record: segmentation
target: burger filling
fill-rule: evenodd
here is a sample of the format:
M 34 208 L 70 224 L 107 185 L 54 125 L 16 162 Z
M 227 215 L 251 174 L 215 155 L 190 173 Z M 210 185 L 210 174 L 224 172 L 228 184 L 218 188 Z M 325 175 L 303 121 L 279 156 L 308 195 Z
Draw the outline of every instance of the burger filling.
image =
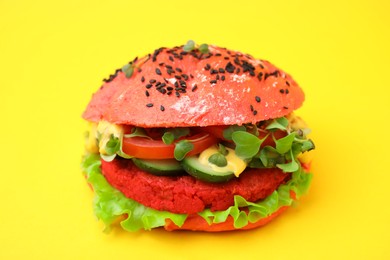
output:
M 135 126 L 116 125 L 105 121 L 91 124 L 86 144 L 87 153 L 83 162 L 84 171 L 96 194 L 95 205 L 95 214 L 106 223 L 107 229 L 119 216 L 126 217 L 120 224 L 127 230 L 149 229 L 164 225 L 167 218 L 179 226 L 182 225 L 189 214 L 198 214 L 210 223 L 223 222 L 229 216 L 233 216 L 235 228 L 243 227 L 249 222 L 254 222 L 273 213 L 283 206 L 291 205 L 294 197 L 298 197 L 307 191 L 312 175 L 305 172 L 309 164 L 308 151 L 314 149 L 314 143 L 306 137 L 310 131 L 302 120 L 293 114 L 285 117 L 263 121 L 255 124 L 224 126 L 165 128 L 142 128 Z

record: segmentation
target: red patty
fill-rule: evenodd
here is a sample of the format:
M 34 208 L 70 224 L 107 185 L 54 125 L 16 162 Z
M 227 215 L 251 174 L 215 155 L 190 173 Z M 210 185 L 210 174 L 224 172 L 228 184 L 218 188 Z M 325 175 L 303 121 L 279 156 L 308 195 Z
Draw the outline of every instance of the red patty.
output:
M 102 160 L 102 171 L 108 182 L 114 187 L 119 190 L 127 197 L 133 199 L 146 206 L 159 210 L 164 210 L 175 213 L 180 213 L 191 214 L 203 211 L 204 209 L 209 208 L 213 211 L 224 210 L 234 204 L 234 195 L 239 195 L 243 197 L 248 201 L 254 202 L 263 199 L 269 195 L 281 184 L 286 182 L 291 176 L 278 169 L 248 169 L 240 175 L 240 177 L 223 184 L 218 184 L 202 182 L 188 175 L 173 177 L 164 177 L 152 175 L 141 170 L 134 165 L 131 160 L 121 159 L 116 159 L 111 162 L 106 162 Z

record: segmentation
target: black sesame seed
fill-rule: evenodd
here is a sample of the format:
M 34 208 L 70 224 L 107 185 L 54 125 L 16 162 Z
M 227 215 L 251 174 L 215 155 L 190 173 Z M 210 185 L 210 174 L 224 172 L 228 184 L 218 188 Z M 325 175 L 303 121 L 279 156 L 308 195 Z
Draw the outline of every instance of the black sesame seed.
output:
M 254 110 L 253 113 L 253 115 L 257 115 L 257 110 Z
M 189 76 L 188 78 L 188 75 L 184 74 L 180 75 L 186 80 L 188 80 Z
M 148 89 L 150 89 L 152 86 L 152 84 L 147 84 L 146 87 Z
M 239 74 L 241 70 L 239 69 L 241 68 L 237 68 L 236 70 L 236 74 Z
M 141 77 L 141 82 L 144 82 L 145 80 L 144 76 Z
M 289 90 L 287 89 L 285 89 L 285 93 L 288 94 L 289 94 Z
M 255 76 L 255 72 L 252 70 L 249 71 L 250 76 Z
M 203 68 L 206 70 L 210 70 L 211 67 L 210 64 L 205 64 L 207 65 Z
M 166 83 L 162 83 L 158 86 L 161 87 L 165 87 L 166 85 Z
M 287 106 L 283 106 L 284 109 L 288 109 L 288 107 Z
M 226 71 L 230 73 L 233 73 L 235 69 L 235 66 L 230 62 L 229 61 L 225 68 Z
M 280 89 L 279 92 L 283 94 L 284 94 L 284 89 Z
M 155 70 L 157 75 L 161 75 L 161 72 L 159 68 L 155 68 L 157 69 Z
M 180 86 L 185 87 L 187 86 L 185 81 L 181 80 L 178 82 L 180 82 Z
M 181 76 L 177 75 L 175 75 L 175 78 L 180 80 L 181 78 Z
M 183 71 L 179 68 L 176 68 L 174 69 L 180 73 Z
M 217 82 L 217 80 L 211 80 L 210 83 L 212 84 L 216 84 Z
M 148 107 L 153 107 L 153 103 L 149 103 L 145 105 Z
M 261 72 L 259 72 L 257 76 L 257 77 L 261 82 L 263 74 L 262 72 Z
M 253 113 L 254 109 L 253 105 L 250 105 L 250 109 Z
M 227 56 L 224 57 L 225 60 L 229 60 L 229 57 Z
M 176 97 L 180 97 L 180 93 L 176 91 L 175 93 Z
M 223 81 L 225 80 L 225 76 L 223 74 L 221 77 L 222 82 Z
M 152 79 L 148 81 L 152 84 L 157 82 L 156 81 L 155 79 L 154 79 Z
M 159 81 L 154 85 L 157 87 L 159 87 L 161 84 L 161 82 Z
M 164 62 L 162 62 L 157 65 L 162 66 L 164 65 Z
M 196 84 L 192 87 L 191 91 L 192 90 L 193 93 L 197 88 L 197 85 Z
M 225 73 L 225 70 L 223 68 L 220 68 L 219 67 L 218 72 L 223 73 Z
M 210 72 L 212 74 L 217 74 L 218 72 L 219 71 L 215 69 L 211 69 Z
M 169 56 L 169 60 L 173 62 L 174 60 L 175 59 L 171 56 Z
M 217 81 L 218 79 L 219 81 L 220 77 L 217 73 L 216 78 Z
M 290 86 L 290 84 L 287 80 L 286 82 L 286 85 L 289 86 Z
M 171 69 L 168 69 L 167 72 L 170 76 L 172 73 L 175 73 L 175 71 Z
M 172 66 L 168 65 L 166 65 L 164 66 L 168 69 L 172 69 Z
M 162 105 L 160 105 L 160 109 L 161 111 L 165 111 L 165 107 Z
M 145 92 L 145 94 L 148 98 L 150 95 L 147 89 Z
M 259 96 L 255 96 L 256 103 L 257 101 L 258 103 L 261 102 L 261 98 Z
M 220 53 L 216 53 L 215 56 L 221 56 L 223 54 Z
M 195 78 L 194 77 L 191 73 L 190 76 L 191 78 Z

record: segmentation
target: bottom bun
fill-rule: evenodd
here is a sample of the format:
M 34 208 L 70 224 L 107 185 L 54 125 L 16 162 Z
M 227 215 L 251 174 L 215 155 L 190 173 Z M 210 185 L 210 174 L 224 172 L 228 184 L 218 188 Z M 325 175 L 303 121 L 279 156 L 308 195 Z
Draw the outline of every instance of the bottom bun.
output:
M 184 230 L 197 231 L 214 232 L 229 231 L 238 230 L 234 226 L 234 220 L 230 215 L 225 222 L 208 224 L 206 220 L 197 214 L 193 214 L 188 216 L 184 224 L 180 227 L 176 225 L 170 220 L 168 219 L 164 227 L 168 231 Z M 245 226 L 239 229 L 242 230 L 247 230 L 256 228 L 265 225 L 271 221 L 288 208 L 288 206 L 283 206 L 272 214 L 253 223 L 249 223 Z

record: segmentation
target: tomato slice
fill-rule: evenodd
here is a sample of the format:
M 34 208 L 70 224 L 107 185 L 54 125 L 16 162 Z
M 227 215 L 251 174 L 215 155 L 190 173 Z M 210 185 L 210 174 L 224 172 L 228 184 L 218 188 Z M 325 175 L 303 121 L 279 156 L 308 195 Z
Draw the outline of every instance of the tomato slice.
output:
M 122 147 L 123 152 L 130 156 L 142 159 L 165 159 L 174 158 L 174 151 L 175 145 L 171 144 L 167 145 L 162 140 L 158 140 L 150 139 L 142 137 L 133 137 L 129 138 L 123 138 Z M 217 143 L 218 139 L 214 136 L 208 133 L 199 133 L 184 139 L 190 141 L 194 145 L 194 149 L 187 154 L 187 156 L 194 155 L 200 153 L 212 145 Z
M 224 135 L 223 137 L 223 132 L 228 126 L 206 126 L 208 127 L 203 127 L 199 128 L 200 130 L 211 134 L 219 139 L 225 140 Z

